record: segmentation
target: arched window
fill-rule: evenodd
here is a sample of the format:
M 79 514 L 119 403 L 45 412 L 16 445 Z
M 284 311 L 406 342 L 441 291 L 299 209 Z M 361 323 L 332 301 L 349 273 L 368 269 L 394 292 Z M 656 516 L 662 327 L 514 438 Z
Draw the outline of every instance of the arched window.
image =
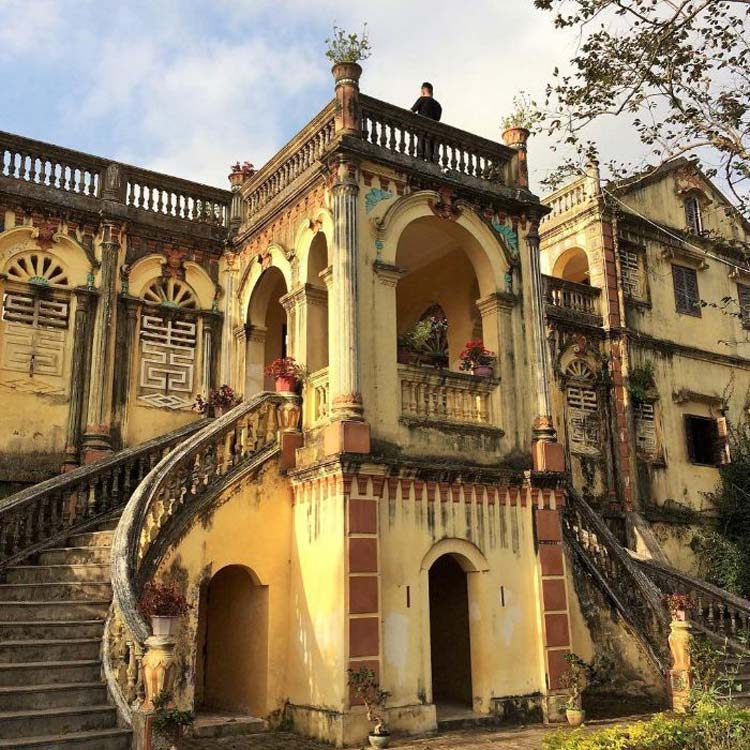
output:
M 0 365 L 3 369 L 24 373 L 32 378 L 39 375 L 61 377 L 63 373 L 65 357 L 65 345 L 69 327 L 70 305 L 68 276 L 60 262 L 53 256 L 47 253 L 35 251 L 20 255 L 11 261 L 6 271 L 6 282 L 2 305 L 2 357 Z
M 567 367 L 565 371 L 566 383 L 566 410 L 568 439 L 572 451 L 585 453 L 598 452 L 599 448 L 601 427 L 597 392 L 595 386 L 596 376 L 587 363 L 580 359 L 574 359 Z
M 194 312 L 199 309 L 197 297 L 186 282 L 171 278 L 158 278 L 148 285 L 143 293 L 144 306 L 141 312 L 140 329 L 140 359 L 138 389 L 138 400 L 151 406 L 173 409 L 183 409 L 193 405 L 196 380 L 198 322 Z M 209 383 L 208 368 L 210 352 L 203 351 L 204 368 L 203 383 Z

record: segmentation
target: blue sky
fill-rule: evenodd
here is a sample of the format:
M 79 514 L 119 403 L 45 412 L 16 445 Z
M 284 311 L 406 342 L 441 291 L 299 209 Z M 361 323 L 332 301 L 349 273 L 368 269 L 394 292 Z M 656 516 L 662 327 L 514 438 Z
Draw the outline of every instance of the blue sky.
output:
M 574 49 L 575 38 L 553 29 L 549 16 L 533 9 L 532 0 L 473 0 L 465 4 L 417 0 L 380 0 L 378 4 L 336 0 L 163 0 L 120 2 L 109 0 L 0 0 L 0 61 L 4 91 L 0 129 L 225 187 L 230 162 L 248 160 L 259 166 L 332 98 L 333 84 L 323 46 L 333 22 L 357 31 L 367 19 L 375 53 L 365 64 L 362 88 L 368 94 L 408 107 L 415 101 L 421 80 L 432 80 L 447 123 L 499 140 L 499 121 L 519 89 L 540 96 L 555 64 L 562 67 Z M 532 177 L 541 177 L 556 161 L 547 141 L 537 136 L 529 147 Z

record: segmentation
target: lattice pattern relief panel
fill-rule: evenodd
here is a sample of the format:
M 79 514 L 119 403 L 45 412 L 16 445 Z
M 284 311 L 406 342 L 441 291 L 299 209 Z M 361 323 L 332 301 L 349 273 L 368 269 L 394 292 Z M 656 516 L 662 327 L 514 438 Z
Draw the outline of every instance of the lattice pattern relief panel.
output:
M 195 372 L 196 324 L 187 321 L 144 314 L 141 320 L 141 340 L 139 394 L 139 400 L 157 407 L 175 409 L 185 408 L 192 405 Z
M 1 367 L 7 370 L 26 373 L 31 376 L 38 375 L 59 376 L 63 374 L 65 342 L 67 332 L 69 307 L 67 302 L 53 299 L 43 299 L 20 293 L 6 293 L 3 303 L 3 337 Z
M 572 448 L 583 449 L 587 451 L 594 451 L 599 449 L 600 431 L 600 424 L 597 394 L 593 388 L 576 385 L 569 385 L 566 390 L 568 426 L 568 437 Z
M 625 250 L 620 250 L 620 256 L 623 286 L 623 290 L 626 295 L 641 299 L 644 295 L 643 276 L 641 266 L 640 257 L 638 253 Z

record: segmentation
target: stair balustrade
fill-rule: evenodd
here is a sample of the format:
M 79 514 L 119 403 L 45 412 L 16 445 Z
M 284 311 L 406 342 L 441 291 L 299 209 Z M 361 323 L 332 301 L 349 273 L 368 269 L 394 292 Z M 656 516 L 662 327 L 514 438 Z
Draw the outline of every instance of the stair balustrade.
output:
M 177 445 L 202 427 L 207 421 L 201 420 L 135 447 L 120 451 L 112 456 L 47 480 L 0 500 L 0 575 L 3 569 L 63 540 L 69 536 L 95 526 L 118 514 L 128 500 L 131 493 L 155 465 Z
M 723 642 L 726 638 L 735 649 L 746 651 L 750 637 L 750 601 L 734 595 L 707 582 L 696 578 L 655 560 L 647 560 L 634 557 L 634 561 L 664 594 L 687 594 L 695 605 L 688 614 L 689 620 L 701 632 L 717 642 Z
M 616 539 L 602 518 L 581 498 L 570 488 L 568 496 L 568 503 L 563 513 L 563 528 L 566 540 L 586 572 L 596 580 L 601 590 L 640 640 L 651 660 L 664 675 L 672 662 L 668 642 L 670 628 L 670 617 L 662 594 L 654 583 L 631 558 L 628 552 Z
M 105 633 L 105 671 L 111 691 L 126 718 L 131 718 L 131 704 L 145 696 L 141 662 L 147 649 L 150 627 L 138 609 L 138 602 L 144 586 L 156 570 L 160 561 L 197 515 L 234 482 L 254 472 L 279 452 L 279 432 L 297 432 L 300 414 L 299 398 L 293 394 L 263 393 L 246 403 L 242 403 L 185 440 L 158 463 L 134 491 L 119 521 L 113 543 L 112 565 L 113 607 Z

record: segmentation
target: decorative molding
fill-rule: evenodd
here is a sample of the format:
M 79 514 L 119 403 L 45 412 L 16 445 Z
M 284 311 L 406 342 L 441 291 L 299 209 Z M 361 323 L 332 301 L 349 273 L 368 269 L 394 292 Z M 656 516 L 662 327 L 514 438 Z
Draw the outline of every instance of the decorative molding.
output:
M 384 263 L 377 260 L 373 264 L 373 269 L 380 282 L 387 286 L 393 287 L 397 286 L 398 282 L 402 278 L 408 273 L 408 269 L 393 265 Z
M 385 200 L 389 200 L 395 197 L 391 191 L 385 189 L 372 187 L 365 195 L 365 210 L 368 215 L 378 204 L 378 203 Z

